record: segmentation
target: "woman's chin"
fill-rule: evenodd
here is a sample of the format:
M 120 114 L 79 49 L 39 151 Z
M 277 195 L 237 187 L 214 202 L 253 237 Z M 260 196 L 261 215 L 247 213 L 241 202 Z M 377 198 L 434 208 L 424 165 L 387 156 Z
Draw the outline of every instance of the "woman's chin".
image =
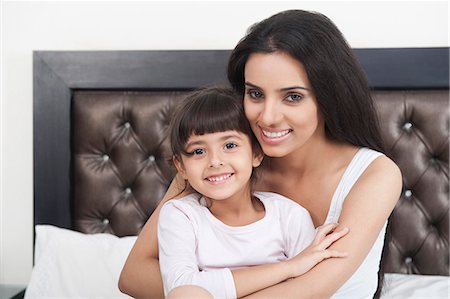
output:
M 278 158 L 286 156 L 288 154 L 290 154 L 285 150 L 287 149 L 278 148 L 267 146 L 262 146 L 262 149 L 265 155 L 271 158 Z

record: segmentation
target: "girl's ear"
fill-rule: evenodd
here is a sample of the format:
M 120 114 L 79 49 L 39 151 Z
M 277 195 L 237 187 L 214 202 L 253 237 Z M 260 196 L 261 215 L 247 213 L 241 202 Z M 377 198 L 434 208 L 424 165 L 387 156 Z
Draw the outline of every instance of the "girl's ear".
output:
M 181 157 L 173 156 L 173 162 L 179 174 L 180 173 L 182 175 L 183 179 L 187 180 L 186 170 L 185 169 L 183 164 L 181 160 Z
M 253 162 L 252 164 L 254 168 L 258 167 L 261 164 L 264 157 L 263 153 L 260 151 L 255 151 L 253 155 Z

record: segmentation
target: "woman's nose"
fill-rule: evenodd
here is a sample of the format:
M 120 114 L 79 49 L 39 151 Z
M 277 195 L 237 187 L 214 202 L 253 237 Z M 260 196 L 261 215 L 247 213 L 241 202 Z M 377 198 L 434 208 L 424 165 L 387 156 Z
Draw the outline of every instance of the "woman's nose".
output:
M 260 116 L 260 123 L 261 123 L 265 126 L 271 126 L 275 124 L 280 120 L 281 116 L 278 105 L 275 103 L 271 101 L 266 101 L 263 106 L 262 109 Z

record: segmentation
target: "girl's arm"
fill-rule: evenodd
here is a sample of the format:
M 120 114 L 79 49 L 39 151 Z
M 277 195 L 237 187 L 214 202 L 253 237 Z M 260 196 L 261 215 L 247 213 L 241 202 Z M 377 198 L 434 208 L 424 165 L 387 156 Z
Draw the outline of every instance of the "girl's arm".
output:
M 186 187 L 185 181 L 181 176 L 177 174 L 160 203 L 146 223 L 139 235 L 137 240 L 130 253 L 121 272 L 118 284 L 120 291 L 135 298 L 163 298 L 163 290 L 159 264 L 158 257 L 157 224 L 160 210 L 163 204 L 172 198 L 184 196 L 184 191 Z
M 395 206 L 400 194 L 402 183 L 401 173 L 397 166 L 389 159 L 381 156 L 372 163 L 354 186 L 346 198 L 339 221 L 340 226 L 348 227 L 350 231 L 346 237 L 338 240 L 329 248 L 348 253 L 348 257 L 344 259 L 327 259 L 322 262 L 303 275 L 250 295 L 248 298 L 270 298 L 274 297 L 305 298 L 329 298 L 347 281 L 360 265 L 372 247 L 387 219 Z
M 231 298 L 235 297 L 235 290 L 232 275 L 229 269 L 220 269 L 209 271 L 200 271 L 197 256 L 197 244 L 198 240 L 195 231 L 199 225 L 197 221 L 198 217 L 196 213 L 190 206 L 184 202 L 170 202 L 161 208 L 158 226 L 159 258 L 161 273 L 165 294 L 167 294 L 175 288 L 180 286 L 189 285 L 199 286 L 205 289 L 212 294 L 214 298 Z M 207 252 L 206 254 L 216 254 L 213 252 Z
M 346 234 L 348 230 L 342 230 L 338 232 L 331 232 L 337 226 L 333 224 L 319 228 L 313 243 L 300 254 L 287 261 L 265 265 L 231 270 L 223 269 L 200 271 L 196 253 L 196 242 L 195 227 L 197 226 L 195 213 L 182 203 L 174 202 L 164 206 L 161 211 L 158 227 L 158 231 L 160 266 L 166 294 L 177 287 L 185 285 L 193 285 L 203 287 L 216 298 L 230 298 L 241 297 L 276 284 L 290 278 L 303 274 L 324 259 L 332 257 L 341 257 L 346 255 L 327 249 L 332 243 Z

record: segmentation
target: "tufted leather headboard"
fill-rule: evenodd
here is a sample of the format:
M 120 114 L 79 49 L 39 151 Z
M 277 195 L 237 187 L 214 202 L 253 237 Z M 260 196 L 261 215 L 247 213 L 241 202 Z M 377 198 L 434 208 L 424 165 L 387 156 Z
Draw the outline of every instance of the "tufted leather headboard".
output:
M 387 148 L 387 153 L 397 164 L 401 169 L 403 177 L 403 191 L 391 217 L 390 229 L 391 233 L 388 255 L 387 272 L 449 275 L 449 176 L 448 172 L 449 162 L 449 95 L 448 90 L 434 91 L 419 90 L 421 91 L 378 91 L 374 93 L 381 123 L 381 132 Z
M 74 194 L 73 201 L 73 219 L 75 229 L 85 232 L 107 232 L 120 236 L 137 235 L 149 216 L 165 193 L 175 173 L 170 161 L 170 146 L 167 140 L 168 126 L 176 102 L 184 97 L 182 92 L 80 92 L 74 94 L 72 106 L 72 126 L 73 130 L 72 149 Z
M 47 223 L 88 233 L 107 232 L 121 236 L 137 234 L 158 203 L 175 173 L 169 162 L 169 150 L 166 138 L 168 125 L 175 105 L 190 90 L 210 83 L 225 83 L 225 68 L 229 51 L 147 51 L 143 52 L 34 52 L 35 224 Z M 380 117 L 383 136 L 386 142 L 388 153 L 402 169 L 404 180 L 404 190 L 392 216 L 390 229 L 392 233 L 389 249 L 387 272 L 449 275 L 449 188 L 448 165 L 449 136 L 448 71 L 448 49 L 366 49 L 355 51 L 369 76 Z

